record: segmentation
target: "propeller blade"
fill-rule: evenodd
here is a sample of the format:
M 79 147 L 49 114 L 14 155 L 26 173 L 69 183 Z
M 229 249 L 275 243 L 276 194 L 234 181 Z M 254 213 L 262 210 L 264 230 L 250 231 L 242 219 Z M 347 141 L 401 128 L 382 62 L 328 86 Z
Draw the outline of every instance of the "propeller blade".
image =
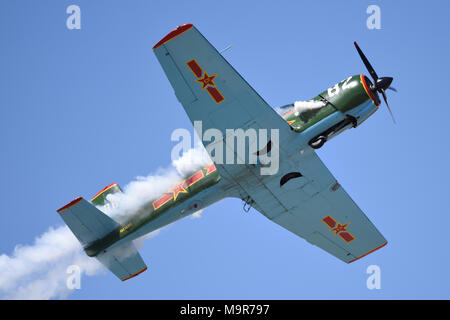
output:
M 393 80 L 393 78 L 391 77 L 380 77 L 380 78 L 376 80 L 375 85 L 374 87 L 377 91 L 381 89 L 385 90 L 385 89 L 389 88 Z
M 392 112 L 386 96 L 385 91 L 386 90 L 382 89 L 380 90 L 383 96 L 383 97 L 388 109 L 394 123 L 395 125 L 396 123 L 394 116 Z
M 397 89 L 391 86 L 390 87 L 386 88 L 395 92 L 398 92 Z
M 368 60 L 356 42 L 354 42 L 354 44 L 362 60 L 370 74 L 374 80 L 375 83 L 378 78 L 378 76 Z
M 396 122 L 393 114 L 389 104 L 387 98 L 385 91 L 387 89 L 397 92 L 395 88 L 390 86 L 393 80 L 393 77 L 385 77 L 379 78 L 374 69 L 356 42 L 353 43 L 367 69 L 372 77 L 374 81 L 374 85 L 369 88 L 373 92 L 377 91 L 377 92 L 381 93 L 386 104 L 393 121 L 395 125 Z

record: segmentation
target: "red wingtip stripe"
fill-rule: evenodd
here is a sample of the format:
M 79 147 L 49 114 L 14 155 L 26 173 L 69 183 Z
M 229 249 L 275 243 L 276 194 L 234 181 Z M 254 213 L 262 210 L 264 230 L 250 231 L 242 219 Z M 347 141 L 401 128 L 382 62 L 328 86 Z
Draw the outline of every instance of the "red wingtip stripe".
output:
M 81 197 L 79 197 L 77 198 L 64 206 L 57 210 L 58 214 L 59 213 L 73 206 L 82 200 L 84 199 Z
M 385 243 L 378 247 L 364 254 L 359 257 L 348 262 L 349 263 L 351 263 L 364 257 L 370 254 L 379 249 L 380 249 L 386 245 L 387 245 L 388 242 L 386 241 Z
M 91 200 L 92 201 L 104 192 L 110 188 L 116 185 L 117 185 L 117 183 L 113 183 L 105 187 L 96 194 Z
M 147 270 L 147 267 L 144 268 L 136 273 L 130 276 L 123 279 L 121 280 L 124 281 L 125 281 L 134 277 L 135 277 L 143 272 Z
M 169 33 L 156 44 L 153 48 L 154 49 L 155 49 L 166 43 L 176 37 L 180 35 L 193 27 L 193 25 L 188 23 L 189 24 L 184 24 L 178 27 Z

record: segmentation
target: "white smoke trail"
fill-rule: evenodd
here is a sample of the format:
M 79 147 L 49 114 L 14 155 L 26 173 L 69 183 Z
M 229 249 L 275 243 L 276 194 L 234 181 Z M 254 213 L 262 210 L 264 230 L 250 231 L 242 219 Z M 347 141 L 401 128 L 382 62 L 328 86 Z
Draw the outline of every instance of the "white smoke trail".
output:
M 296 101 L 294 104 L 295 115 L 298 116 L 302 113 L 306 111 L 319 109 L 326 105 L 325 104 L 325 103 L 321 101 L 316 101 L 311 100 L 307 101 Z
M 295 116 L 299 116 L 302 113 L 308 111 L 317 110 L 325 106 L 325 103 L 321 101 L 311 100 L 307 101 L 297 101 L 292 104 L 277 108 L 275 108 L 275 110 L 280 116 L 284 116 L 287 113 L 293 110 L 294 110 L 295 114 Z
M 182 154 L 184 155 L 178 159 L 173 159 L 172 164 L 180 175 L 184 177 L 196 171 L 200 168 L 208 165 L 212 163 L 212 162 L 207 152 L 203 146 L 198 146 L 195 148 L 190 149 Z
M 66 283 L 68 277 L 67 268 L 72 265 L 77 265 L 81 270 L 82 274 L 90 276 L 105 271 L 104 267 L 95 259 L 89 257 L 84 253 L 80 244 L 67 226 L 55 228 L 50 227 L 48 231 L 36 238 L 32 245 L 17 245 L 10 255 L 0 254 L 0 298 L 7 299 L 65 299 L 73 290 L 69 289 Z M 107 213 L 116 218 L 122 218 L 138 209 L 159 195 L 173 187 L 186 173 L 190 173 L 211 162 L 205 154 L 204 148 L 199 146 L 184 153 L 180 159 L 173 161 L 172 166 L 147 177 L 139 177 L 134 181 L 130 182 L 124 189 L 124 193 L 117 198 L 118 205 L 113 212 Z M 136 244 L 140 249 L 143 245 L 143 240 L 156 235 L 157 231 L 136 240 Z
M 166 169 L 161 169 L 155 174 L 144 177 L 137 177 L 135 181 L 130 182 L 124 189 L 123 193 L 108 194 L 107 199 L 112 205 L 109 204 L 98 208 L 120 223 L 124 223 L 127 218 L 131 214 L 142 208 L 150 202 L 169 190 L 177 183 L 187 176 L 212 162 L 203 146 L 198 146 L 185 152 L 181 157 L 172 161 L 172 166 Z
M 79 242 L 67 227 L 63 226 L 55 229 L 51 227 L 48 231 L 36 238 L 34 244 L 29 246 L 16 246 L 13 252 L 10 256 L 4 254 L 0 255 L 0 293 L 2 298 L 11 299 L 36 299 L 65 298 L 70 292 L 65 283 L 68 275 L 66 272 L 68 266 L 77 264 L 84 273 L 90 275 L 96 273 L 101 270 L 101 265 L 94 259 L 89 259 L 84 253 Z

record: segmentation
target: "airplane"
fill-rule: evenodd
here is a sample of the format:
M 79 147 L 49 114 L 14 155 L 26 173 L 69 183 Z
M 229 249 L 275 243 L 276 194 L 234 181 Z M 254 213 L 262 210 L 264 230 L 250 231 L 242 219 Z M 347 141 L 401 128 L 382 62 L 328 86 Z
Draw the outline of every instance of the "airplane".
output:
M 134 244 L 134 240 L 223 199 L 230 197 L 243 200 L 245 211 L 254 208 L 270 220 L 347 263 L 353 262 L 385 246 L 387 241 L 329 171 L 314 151 L 345 130 L 357 127 L 377 111 L 381 103 L 379 92 L 382 96 L 394 121 L 385 91 L 391 89 L 392 77 L 379 77 L 358 45 L 354 44 L 373 81 L 364 75 L 353 75 L 324 91 L 306 103 L 296 102 L 275 110 L 262 98 L 192 24 L 183 24 L 167 34 L 152 48 L 174 91 L 192 123 L 201 120 L 203 129 L 217 129 L 226 136 L 228 128 L 277 130 L 279 137 L 278 142 L 271 140 L 257 152 L 258 162 L 254 164 L 216 161 L 193 172 L 157 199 L 149 199 L 148 204 L 131 215 L 126 222 L 119 223 L 99 209 L 110 202 L 109 195 L 123 192 L 116 182 L 104 188 L 89 201 L 79 197 L 56 211 L 81 243 L 88 257 L 95 257 L 122 281 L 132 278 L 145 271 L 147 267 Z M 277 153 L 279 158 L 278 170 L 274 174 L 262 175 L 260 168 L 267 165 L 258 159 L 268 153 Z M 220 141 L 201 141 L 213 160 L 211 145 L 222 143 L 229 149 L 231 141 L 224 139 Z M 249 145 L 258 143 L 249 138 Z M 242 156 L 234 153 L 234 159 Z

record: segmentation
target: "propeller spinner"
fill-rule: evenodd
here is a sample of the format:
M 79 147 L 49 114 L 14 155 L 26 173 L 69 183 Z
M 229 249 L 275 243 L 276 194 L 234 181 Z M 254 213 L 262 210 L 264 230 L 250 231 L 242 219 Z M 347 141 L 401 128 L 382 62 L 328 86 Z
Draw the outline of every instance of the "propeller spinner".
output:
M 373 92 L 378 92 L 382 95 L 385 102 L 390 113 L 394 123 L 396 122 L 386 96 L 385 90 L 389 89 L 393 91 L 397 92 L 397 90 L 390 86 L 393 80 L 393 77 L 379 77 L 370 63 L 356 42 L 353 42 L 363 62 L 370 74 L 373 79 L 374 83 L 370 88 Z

